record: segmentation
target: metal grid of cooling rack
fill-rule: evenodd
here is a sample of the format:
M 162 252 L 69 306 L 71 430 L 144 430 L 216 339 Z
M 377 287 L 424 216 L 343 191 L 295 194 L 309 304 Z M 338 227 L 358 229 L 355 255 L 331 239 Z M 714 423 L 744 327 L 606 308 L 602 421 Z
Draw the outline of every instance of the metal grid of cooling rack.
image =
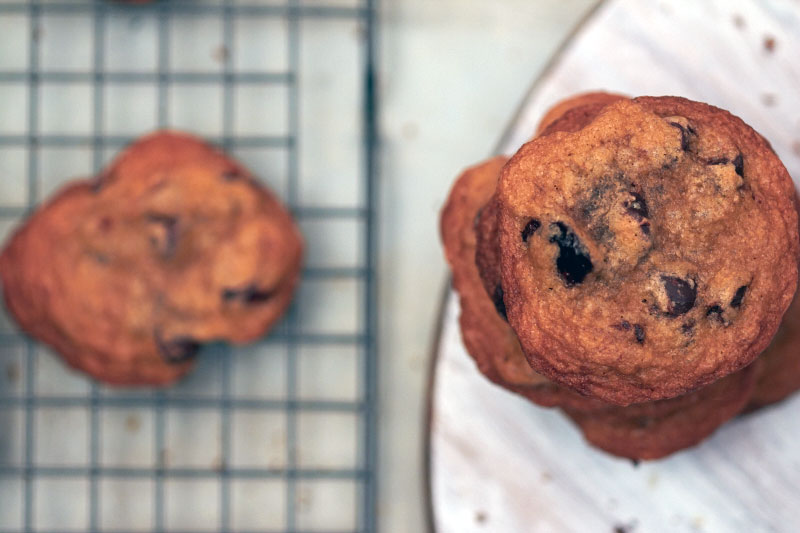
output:
M 175 387 L 163 390 L 111 389 L 66 370 L 46 349 L 18 333 L 9 319 L 0 314 L 0 531 L 375 531 L 376 452 L 375 165 L 374 0 L 165 0 L 141 5 L 96 1 L 59 0 L 0 3 L 0 96 L 6 104 L 0 116 L 0 236 L 7 235 L 17 222 L 69 175 L 97 172 L 127 142 L 155 127 L 182 127 L 205 136 L 245 162 L 286 200 L 306 235 L 308 259 L 301 289 L 286 317 L 266 339 L 246 349 L 217 345 L 204 349 L 195 372 Z

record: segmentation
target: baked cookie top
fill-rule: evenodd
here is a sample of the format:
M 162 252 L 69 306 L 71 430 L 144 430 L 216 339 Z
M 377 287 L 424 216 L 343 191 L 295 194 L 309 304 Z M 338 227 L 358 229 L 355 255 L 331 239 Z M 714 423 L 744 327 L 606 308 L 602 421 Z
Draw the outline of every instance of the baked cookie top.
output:
M 127 148 L 97 179 L 71 183 L 41 207 L 18 230 L 0 256 L 0 273 L 8 306 L 22 328 L 57 349 L 70 364 L 111 383 L 168 383 L 184 373 L 201 344 L 216 340 L 246 342 L 261 336 L 285 310 L 298 279 L 302 252 L 302 237 L 286 209 L 242 167 L 205 142 L 187 134 L 164 131 L 144 137 Z
M 533 366 L 551 379 L 607 401 L 621 405 L 673 397 L 709 383 L 750 363 L 767 346 L 792 298 L 797 281 L 798 237 L 793 182 L 767 142 L 741 120 L 722 109 L 676 97 L 645 97 L 609 103 L 592 122 L 576 131 L 546 134 L 524 145 L 504 168 L 497 191 L 502 262 L 502 283 L 508 318 Z

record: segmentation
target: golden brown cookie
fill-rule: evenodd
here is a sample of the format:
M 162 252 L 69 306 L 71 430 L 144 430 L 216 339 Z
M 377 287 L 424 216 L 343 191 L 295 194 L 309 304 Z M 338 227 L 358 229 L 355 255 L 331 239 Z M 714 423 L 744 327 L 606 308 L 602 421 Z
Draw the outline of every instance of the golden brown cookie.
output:
M 579 408 L 589 408 L 600 403 L 558 386 L 532 370 L 522 353 L 514 333 L 503 318 L 502 297 L 497 300 L 497 307 L 483 289 L 475 263 L 475 223 L 479 211 L 493 193 L 499 173 L 506 159 L 502 157 L 495 157 L 466 171 L 455 181 L 441 214 L 440 229 L 446 257 L 453 274 L 453 285 L 460 297 L 461 313 L 459 319 L 463 340 L 468 353 L 472 356 L 482 374 L 495 383 L 524 396 L 535 403 L 546 406 L 569 405 Z
M 798 245 L 797 218 L 792 180 L 764 139 L 736 117 L 718 108 L 676 97 L 645 97 L 611 103 L 588 125 L 573 133 L 557 132 L 527 142 L 503 169 L 498 189 L 503 290 L 508 317 L 533 368 L 553 380 L 600 399 L 621 405 L 674 397 L 706 385 L 751 363 L 767 346 L 793 296 L 797 281 Z
M 589 413 L 566 408 L 565 412 L 578 426 L 589 443 L 614 455 L 635 459 L 657 459 L 697 444 L 712 434 L 718 427 L 741 411 L 747 403 L 755 387 L 758 368 L 755 364 L 727 376 L 707 386 L 679 397 L 623 407 L 615 406 L 603 411 Z
M 72 366 L 106 382 L 117 384 L 167 384 L 189 371 L 194 356 L 203 343 L 219 340 L 241 343 L 254 340 L 264 334 L 288 306 L 299 277 L 302 249 L 301 234 L 286 209 L 241 166 L 199 139 L 187 134 L 163 131 L 146 136 L 128 147 L 97 179 L 72 182 L 43 205 L 17 230 L 0 256 L 0 269 L 7 306 L 23 330 L 54 348 Z

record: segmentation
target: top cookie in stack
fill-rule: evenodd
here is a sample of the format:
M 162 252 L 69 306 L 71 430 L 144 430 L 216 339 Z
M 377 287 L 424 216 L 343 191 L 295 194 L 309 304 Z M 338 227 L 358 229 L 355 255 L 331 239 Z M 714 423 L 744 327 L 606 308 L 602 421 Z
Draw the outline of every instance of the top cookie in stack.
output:
M 755 386 L 757 368 L 751 364 L 768 345 L 792 299 L 797 283 L 798 221 L 792 180 L 766 140 L 735 116 L 712 106 L 675 97 L 628 98 L 595 92 L 569 99 L 555 106 L 544 118 L 536 136 L 509 160 L 496 159 L 467 171 L 456 183 L 442 215 L 442 236 L 462 305 L 461 326 L 467 348 L 487 377 L 544 405 L 562 405 L 585 428 L 583 413 L 605 411 L 602 424 L 620 426 L 619 419 L 648 418 L 647 426 L 667 415 L 690 429 L 698 417 L 686 417 L 686 405 L 714 422 L 691 439 L 677 439 L 656 453 L 639 450 L 610 450 L 627 456 L 659 456 L 696 442 L 744 407 Z M 726 384 L 709 388 L 725 392 L 714 396 L 704 387 L 727 376 Z M 531 388 L 551 391 L 544 401 L 529 392 Z M 709 410 L 721 396 L 731 399 Z

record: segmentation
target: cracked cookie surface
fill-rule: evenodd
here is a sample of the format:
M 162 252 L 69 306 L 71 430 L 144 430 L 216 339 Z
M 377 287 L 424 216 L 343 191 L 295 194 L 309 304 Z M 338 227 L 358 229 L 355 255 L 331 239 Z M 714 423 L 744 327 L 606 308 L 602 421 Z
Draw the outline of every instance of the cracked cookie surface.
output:
M 0 257 L 0 268 L 7 307 L 24 330 L 53 347 L 71 365 L 103 381 L 118 384 L 167 384 L 190 370 L 194 357 L 204 343 L 221 340 L 239 343 L 251 341 L 264 334 L 288 306 L 299 277 L 303 239 L 287 210 L 248 171 L 211 146 L 190 135 L 167 131 L 153 133 L 131 144 L 97 179 L 71 182 L 30 216 L 13 236 Z
M 503 301 L 510 321 L 531 364 L 549 378 L 606 401 L 622 405 L 673 397 L 690 391 L 746 366 L 766 347 L 792 297 L 797 281 L 798 235 L 793 185 L 785 169 L 763 138 L 736 117 L 714 107 L 674 97 L 646 97 L 609 103 L 590 124 L 542 136 L 526 144 L 504 168 L 497 192 L 501 248 Z

